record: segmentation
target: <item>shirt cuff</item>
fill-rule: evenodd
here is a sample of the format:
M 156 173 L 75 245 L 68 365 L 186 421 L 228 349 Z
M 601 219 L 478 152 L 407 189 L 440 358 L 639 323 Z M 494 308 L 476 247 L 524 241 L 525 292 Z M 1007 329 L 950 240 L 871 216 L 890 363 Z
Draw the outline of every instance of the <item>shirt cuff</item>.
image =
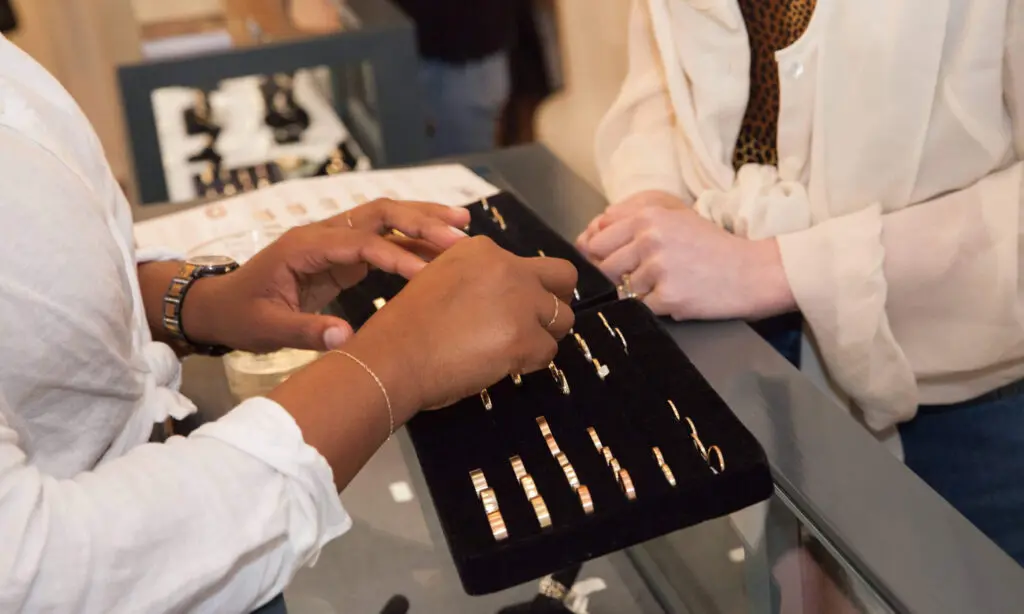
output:
M 142 264 L 149 262 L 180 261 L 187 259 L 185 254 L 169 248 L 153 247 L 149 248 L 143 248 L 136 251 L 136 264 Z
M 220 419 L 202 426 L 193 433 L 191 437 L 211 437 L 229 445 L 263 462 L 285 477 L 313 502 L 316 517 L 307 519 L 313 522 L 293 521 L 292 532 L 297 543 L 314 544 L 306 564 L 312 565 L 324 545 L 348 531 L 352 525 L 352 520 L 342 506 L 333 478 L 333 471 L 321 454 L 314 448 L 305 443 L 301 431 L 291 415 L 277 403 L 267 398 L 259 397 L 246 400 Z
M 885 254 L 882 242 L 882 213 L 880 207 L 874 206 L 856 213 L 826 221 L 808 230 L 782 235 L 777 238 L 786 274 L 799 308 L 814 334 L 829 373 L 864 413 L 865 422 L 873 429 L 878 431 L 914 417 L 918 402 L 917 384 L 911 366 L 894 336 L 885 310 L 888 289 L 883 270 Z

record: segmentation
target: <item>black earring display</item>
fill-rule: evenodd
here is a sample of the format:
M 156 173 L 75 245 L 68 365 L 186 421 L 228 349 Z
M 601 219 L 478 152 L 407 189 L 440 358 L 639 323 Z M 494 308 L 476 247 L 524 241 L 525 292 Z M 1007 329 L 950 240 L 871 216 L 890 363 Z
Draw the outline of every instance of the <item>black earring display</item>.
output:
M 295 101 L 291 77 L 287 75 L 275 75 L 274 79 L 265 79 L 261 87 L 266 109 L 265 122 L 273 131 L 275 140 L 278 144 L 292 144 L 300 141 L 304 132 L 310 125 L 310 115 Z
M 193 105 L 184 111 L 184 119 L 187 134 L 191 135 L 202 134 L 211 134 L 215 136 L 219 133 L 220 127 L 214 123 L 213 118 L 212 109 L 210 105 L 209 92 L 202 90 L 195 90 L 195 99 Z
M 763 449 L 686 357 L 650 310 L 636 299 L 618 300 L 614 285 L 510 194 L 499 194 L 471 207 L 471 234 L 485 234 L 520 256 L 566 257 L 581 269 L 574 331 L 559 343 L 558 355 L 547 370 L 502 379 L 486 389 L 494 411 L 485 411 L 477 394 L 441 411 L 422 413 L 407 427 L 451 553 L 467 593 L 486 595 L 707 520 L 726 515 L 771 497 L 773 486 Z M 355 287 L 341 294 L 331 310 L 358 326 L 372 315 L 374 297 L 394 298 L 404 284 L 377 270 Z M 489 487 L 501 498 L 501 541 L 496 541 L 494 530 L 466 476 L 477 468 L 486 473 Z M 500 230 L 492 213 L 497 207 L 507 228 Z M 531 495 L 543 495 L 543 508 Z

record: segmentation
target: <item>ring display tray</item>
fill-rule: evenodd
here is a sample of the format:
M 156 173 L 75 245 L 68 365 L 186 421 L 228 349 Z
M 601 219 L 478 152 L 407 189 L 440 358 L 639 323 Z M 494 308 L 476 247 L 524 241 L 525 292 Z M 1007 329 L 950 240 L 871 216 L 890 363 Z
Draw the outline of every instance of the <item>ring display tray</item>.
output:
M 561 341 L 552 369 L 525 375 L 517 383 L 509 376 L 489 389 L 441 411 L 422 413 L 407 425 L 450 550 L 467 593 L 488 594 L 767 500 L 773 491 L 764 450 L 708 384 L 646 306 L 634 300 L 617 300 L 613 285 L 602 277 L 590 279 L 581 269 L 575 332 Z M 489 199 L 485 207 L 498 207 L 506 225 L 504 231 L 480 202 L 472 207 L 471 234 L 486 234 L 516 254 L 565 257 L 602 274 L 509 193 Z M 394 297 L 404 284 L 390 276 L 374 273 L 358 286 L 340 295 L 336 308 L 358 326 L 374 313 L 373 299 Z M 486 484 L 474 484 L 473 472 L 480 472 Z

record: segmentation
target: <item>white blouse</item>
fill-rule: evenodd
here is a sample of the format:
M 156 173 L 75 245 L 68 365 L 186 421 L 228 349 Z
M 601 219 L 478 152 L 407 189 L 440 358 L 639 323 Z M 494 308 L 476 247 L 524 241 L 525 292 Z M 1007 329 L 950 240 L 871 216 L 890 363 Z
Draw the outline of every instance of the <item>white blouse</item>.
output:
M 776 54 L 780 74 L 779 169 L 751 166 L 735 172 L 730 161 L 749 96 L 749 41 L 737 0 L 635 0 L 630 33 L 630 71 L 619 97 L 601 125 L 597 139 L 598 164 L 608 197 L 613 203 L 643 189 L 663 189 L 693 203 L 700 215 L 749 238 L 777 237 L 790 286 L 816 340 L 830 375 L 864 412 L 867 423 L 878 431 L 913 417 L 919 404 L 962 401 L 1024 377 L 1024 304 L 1021 299 L 1021 217 L 1024 147 L 1024 0 L 820 0 L 807 31 L 796 43 Z
M 346 531 L 352 522 L 341 507 L 329 465 L 304 439 L 289 414 L 268 399 L 252 399 L 187 438 L 175 437 L 166 444 L 146 444 L 155 422 L 196 410 L 177 390 L 181 367 L 170 348 L 151 339 L 137 279 L 130 209 L 110 171 L 95 133 L 70 96 L 47 72 L 0 35 L 0 225 L 5 231 L 0 251 L 0 465 L 0 612 L 244 612 L 254 609 L 282 590 L 301 566 L 313 562 L 324 543 Z

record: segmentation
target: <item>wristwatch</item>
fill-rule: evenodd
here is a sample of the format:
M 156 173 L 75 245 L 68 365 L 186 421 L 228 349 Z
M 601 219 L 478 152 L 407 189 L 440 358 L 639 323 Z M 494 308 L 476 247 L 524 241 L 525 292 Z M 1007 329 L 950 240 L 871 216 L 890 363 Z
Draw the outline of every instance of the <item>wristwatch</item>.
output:
M 177 275 L 171 282 L 163 300 L 163 327 L 172 338 L 187 345 L 195 353 L 211 356 L 222 356 L 233 350 L 224 346 L 208 346 L 195 344 L 187 337 L 181 318 L 185 299 L 192 286 L 197 280 L 207 277 L 227 274 L 239 268 L 239 263 L 225 256 L 199 256 L 187 260 L 182 266 Z

